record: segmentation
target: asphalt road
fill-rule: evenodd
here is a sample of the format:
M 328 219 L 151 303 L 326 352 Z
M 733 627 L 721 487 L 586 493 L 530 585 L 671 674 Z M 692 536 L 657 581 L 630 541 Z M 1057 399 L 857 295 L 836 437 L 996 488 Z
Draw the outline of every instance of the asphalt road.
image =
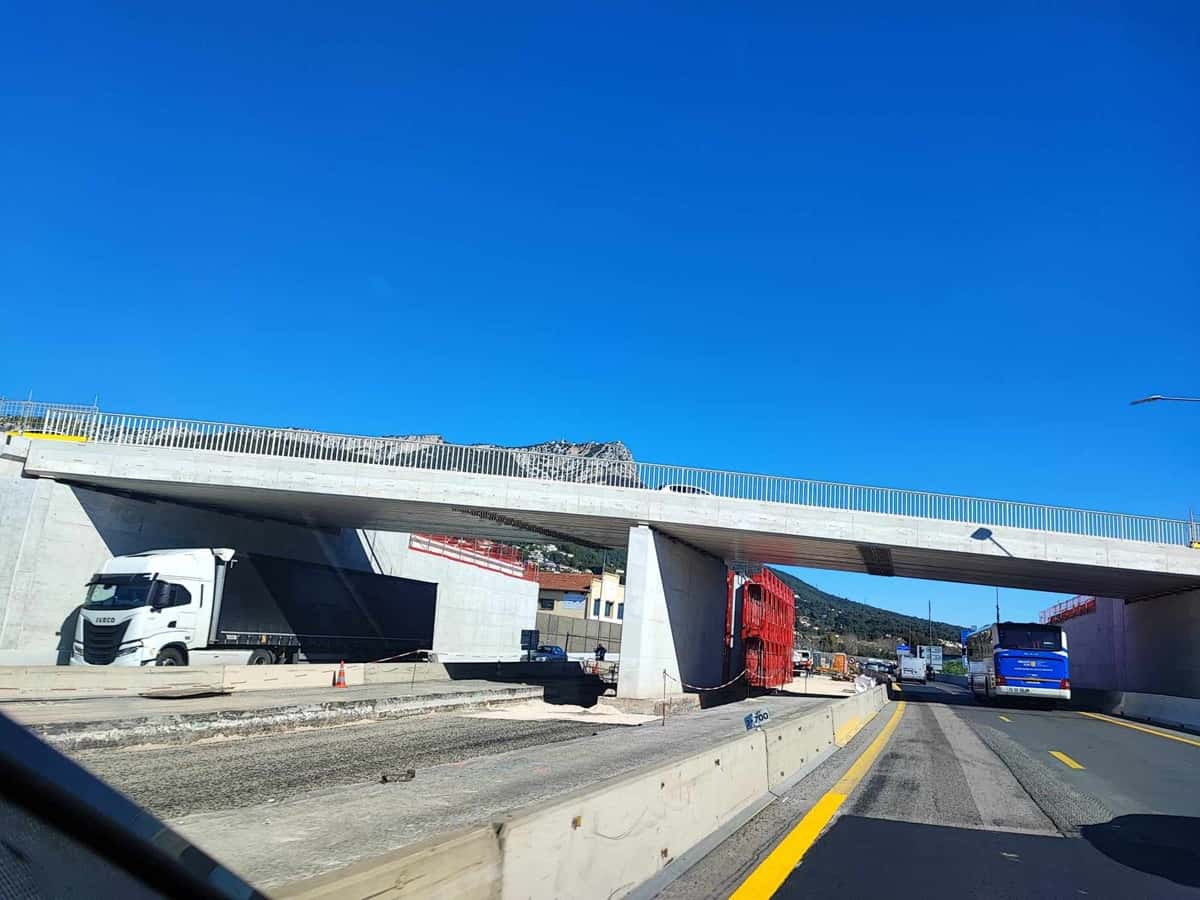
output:
M 1200 779 L 1194 775 L 1200 762 L 1200 737 L 1155 728 L 1172 739 L 1070 711 L 977 705 L 966 689 L 933 682 L 924 686 L 907 684 L 893 697 L 907 701 L 899 726 L 869 772 L 845 800 L 836 817 L 777 892 L 777 897 L 872 896 L 929 885 L 962 897 L 1200 897 Z M 844 750 L 727 840 L 662 894 L 666 898 L 727 897 L 807 812 L 884 726 L 882 714 Z
M 378 781 L 381 775 L 435 766 L 508 751 L 588 737 L 613 726 L 559 721 L 516 721 L 472 718 L 441 713 L 415 717 L 376 720 L 340 727 L 328 727 L 190 745 L 81 751 L 73 754 L 80 763 L 161 818 L 171 818 L 198 811 L 237 808 L 285 801 L 319 788 Z

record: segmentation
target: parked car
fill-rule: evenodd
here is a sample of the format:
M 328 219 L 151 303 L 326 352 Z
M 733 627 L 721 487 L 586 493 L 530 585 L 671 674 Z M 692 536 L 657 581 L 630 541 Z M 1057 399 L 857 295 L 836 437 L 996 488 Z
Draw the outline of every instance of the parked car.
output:
M 866 665 L 863 673 L 873 678 L 877 684 L 884 684 L 891 683 L 893 678 L 888 666 L 885 664 L 872 662 Z
M 712 496 L 710 491 L 695 486 L 683 484 L 667 484 L 660 488 L 659 491 L 664 491 L 685 494 L 703 495 Z
M 568 658 L 566 653 L 562 647 L 554 645 L 540 645 L 533 655 L 533 661 L 538 662 L 566 662 Z

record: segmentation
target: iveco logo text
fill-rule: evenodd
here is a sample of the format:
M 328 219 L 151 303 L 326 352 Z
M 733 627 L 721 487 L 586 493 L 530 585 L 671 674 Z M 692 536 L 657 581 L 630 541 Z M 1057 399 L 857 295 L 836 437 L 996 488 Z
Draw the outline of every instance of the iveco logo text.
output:
M 98 617 L 94 620 L 96 624 L 111 624 L 116 622 L 115 617 Z

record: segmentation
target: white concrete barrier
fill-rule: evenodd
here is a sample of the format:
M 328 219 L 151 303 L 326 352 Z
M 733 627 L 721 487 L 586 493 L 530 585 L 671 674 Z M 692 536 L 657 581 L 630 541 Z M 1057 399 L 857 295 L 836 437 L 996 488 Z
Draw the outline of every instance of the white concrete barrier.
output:
M 330 686 L 338 668 L 336 663 L 307 665 L 273 665 L 269 666 L 225 665 L 222 683 L 226 692 L 234 692 Z M 355 686 L 365 684 L 365 664 L 345 664 L 346 685 Z
M 1178 727 L 1190 730 L 1200 730 L 1200 699 L 1134 692 L 1124 692 L 1120 706 L 1120 714 L 1133 719 L 1139 719 L 1169 727 Z
M 882 685 L 804 715 L 788 718 L 675 762 L 620 776 L 538 807 L 516 812 L 494 825 L 440 837 L 273 891 L 283 899 L 444 897 L 493 898 L 615 898 L 625 896 L 725 826 L 735 826 L 739 816 L 750 816 L 776 786 L 805 774 L 818 761 L 854 736 L 889 701 Z
M 33 666 L 0 666 L 0 700 L 38 700 L 73 699 L 175 693 L 220 693 L 330 686 L 337 666 L 334 662 L 308 665 L 143 667 Z M 436 663 L 358 663 L 345 665 L 348 686 L 372 683 L 405 683 L 445 680 L 449 677 L 444 666 Z
M 195 692 L 221 692 L 223 688 L 223 667 L 153 667 L 143 668 L 125 667 L 99 668 L 60 666 L 0 666 L 0 700 L 48 700 L 68 698 L 103 697 L 174 691 Z
M 775 791 L 782 785 L 806 774 L 835 749 L 832 708 L 826 707 L 808 715 L 790 719 L 763 728 L 767 744 L 768 782 L 770 790 Z
M 845 746 L 864 725 L 867 717 L 866 700 L 870 695 L 864 693 L 852 696 L 834 706 L 832 710 L 832 719 L 834 734 L 834 740 L 839 747 Z
M 862 693 L 859 693 L 831 707 L 833 721 L 834 739 L 839 747 L 846 745 L 875 715 L 887 702 L 886 686 L 878 685 Z
M 333 873 L 296 883 L 272 891 L 272 897 L 290 900 L 340 900 L 351 897 L 391 900 L 492 900 L 498 896 L 501 878 L 501 847 L 492 826 L 483 826 L 433 838 L 416 845 L 359 863 Z
M 761 731 L 752 733 L 670 765 L 657 767 L 638 775 L 620 777 L 599 788 L 591 788 L 547 806 L 514 815 L 503 822 L 498 835 L 503 850 L 501 898 L 606 898 L 622 894 L 647 880 L 768 792 L 765 739 Z
M 445 665 L 433 662 L 395 662 L 393 663 L 371 663 L 365 665 L 365 683 L 418 682 L 450 679 Z

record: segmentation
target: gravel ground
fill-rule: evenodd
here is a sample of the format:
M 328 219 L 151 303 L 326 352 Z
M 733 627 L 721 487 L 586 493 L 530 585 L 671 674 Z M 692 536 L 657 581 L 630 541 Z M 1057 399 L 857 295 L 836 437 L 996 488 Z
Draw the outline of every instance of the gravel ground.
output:
M 290 799 L 311 790 L 361 782 L 378 782 L 382 774 L 429 767 L 517 749 L 589 737 L 611 726 L 571 722 L 492 720 L 440 714 L 390 720 L 374 720 L 349 726 L 323 728 L 189 745 L 80 751 L 73 754 L 77 761 L 161 818 L 172 818 L 194 812 L 238 808 Z

